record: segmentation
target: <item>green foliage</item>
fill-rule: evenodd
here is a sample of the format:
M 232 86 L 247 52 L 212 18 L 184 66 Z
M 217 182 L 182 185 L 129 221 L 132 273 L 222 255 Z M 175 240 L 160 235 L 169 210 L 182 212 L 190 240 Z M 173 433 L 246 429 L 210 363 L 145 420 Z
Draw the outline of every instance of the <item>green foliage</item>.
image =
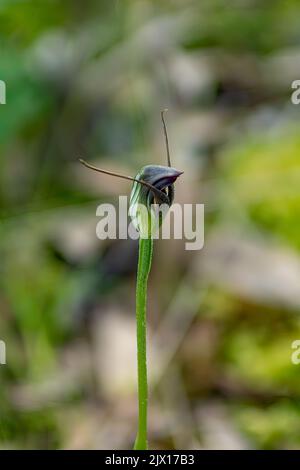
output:
M 239 143 L 233 147 L 229 147 L 224 154 L 222 161 L 222 174 L 225 180 L 224 185 L 227 200 L 235 199 L 254 223 L 260 228 L 271 233 L 283 242 L 300 249 L 300 222 L 296 214 L 300 215 L 300 197 L 298 188 L 300 184 L 299 157 L 299 151 L 300 139 L 298 131 L 293 124 L 289 128 L 281 129 L 275 134 L 271 131 L 269 136 L 263 136 L 256 134 L 245 138 Z

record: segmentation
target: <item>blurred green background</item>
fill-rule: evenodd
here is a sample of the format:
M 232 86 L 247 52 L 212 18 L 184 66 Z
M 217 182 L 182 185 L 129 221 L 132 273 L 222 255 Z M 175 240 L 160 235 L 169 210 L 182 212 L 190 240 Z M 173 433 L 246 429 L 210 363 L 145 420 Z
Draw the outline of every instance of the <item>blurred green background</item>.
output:
M 300 165 L 299 108 L 291 103 L 291 82 L 300 78 L 300 6 L 297 0 L 171 0 L 167 1 L 133 0 L 35 0 L 0 0 L 0 78 L 7 84 L 7 104 L 0 107 L 0 339 L 7 343 L 7 364 L 0 366 L 0 448 L 131 449 L 137 420 L 134 298 L 137 243 L 129 240 L 101 241 L 96 238 L 96 207 L 102 202 L 117 202 L 119 195 L 130 194 L 130 183 L 87 171 L 76 160 L 80 156 L 104 168 L 133 175 L 146 163 L 164 164 L 166 157 L 159 113 L 164 107 L 170 108 L 167 116 L 173 166 L 185 171 L 176 186 L 176 202 L 205 203 L 205 248 L 197 252 L 185 251 L 183 240 L 156 241 L 149 291 L 149 369 L 151 376 L 149 447 L 159 449 L 300 449 L 300 367 L 291 363 L 291 342 L 300 338 Z

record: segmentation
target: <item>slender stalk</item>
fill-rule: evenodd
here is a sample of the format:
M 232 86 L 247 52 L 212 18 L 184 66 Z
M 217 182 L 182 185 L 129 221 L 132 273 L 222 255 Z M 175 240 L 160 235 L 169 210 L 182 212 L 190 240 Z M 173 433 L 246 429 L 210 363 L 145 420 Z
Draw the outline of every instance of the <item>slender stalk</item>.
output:
M 147 283 L 151 265 L 153 249 L 153 239 L 151 238 L 140 238 L 139 243 L 139 255 L 137 275 L 136 294 L 136 309 L 137 331 L 137 355 L 138 377 L 138 401 L 139 405 L 138 426 L 138 430 L 136 440 L 134 446 L 134 450 L 144 450 L 148 448 L 147 435 L 147 412 L 148 396 L 147 373 L 146 331 L 146 313 L 147 291 Z

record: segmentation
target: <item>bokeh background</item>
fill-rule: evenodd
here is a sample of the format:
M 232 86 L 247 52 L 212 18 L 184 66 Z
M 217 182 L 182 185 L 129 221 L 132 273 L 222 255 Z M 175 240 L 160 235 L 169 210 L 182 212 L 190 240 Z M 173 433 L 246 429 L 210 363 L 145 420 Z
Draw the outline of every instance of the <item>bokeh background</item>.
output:
M 132 447 L 136 429 L 135 286 L 137 243 L 129 240 L 100 241 L 96 237 L 96 207 L 102 202 L 117 203 L 119 195 L 130 194 L 130 183 L 87 171 L 76 161 L 79 156 L 107 169 L 134 175 L 145 163 L 164 164 L 166 157 L 159 110 L 166 108 L 173 165 L 185 172 L 176 185 L 176 202 L 205 203 L 205 248 L 198 252 L 185 251 L 183 240 L 156 241 L 149 291 L 149 369 L 151 384 L 149 435 L 151 449 L 284 449 L 300 447 L 300 367 L 291 363 L 291 342 L 300 338 L 300 223 L 299 108 L 291 103 L 291 82 L 300 78 L 300 6 L 297 0 L 157 0 L 43 0 L 37 1 L 0 0 L 0 78 L 7 83 L 7 104 L 0 107 L 0 338 L 7 343 L 7 364 L 0 366 L 0 448 L 122 449 Z

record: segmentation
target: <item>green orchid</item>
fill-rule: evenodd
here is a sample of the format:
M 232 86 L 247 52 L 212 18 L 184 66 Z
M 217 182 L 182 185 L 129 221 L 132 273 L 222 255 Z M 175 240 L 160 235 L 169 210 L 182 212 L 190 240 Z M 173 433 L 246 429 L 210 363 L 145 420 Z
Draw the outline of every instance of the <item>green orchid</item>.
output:
M 146 318 L 147 284 L 151 266 L 153 250 L 153 236 L 162 223 L 163 216 L 174 201 L 174 182 L 183 173 L 171 167 L 168 138 L 164 117 L 164 110 L 161 114 L 166 143 L 168 166 L 150 165 L 144 166 L 135 177 L 122 175 L 97 168 L 80 159 L 81 163 L 89 168 L 102 173 L 133 181 L 133 185 L 130 198 L 129 214 L 136 229 L 140 233 L 139 244 L 139 256 L 137 273 L 136 292 L 137 349 L 138 385 L 138 403 L 139 411 L 137 435 L 133 449 L 139 450 L 148 449 L 147 432 L 147 410 L 148 396 L 147 373 L 146 334 Z M 163 205 L 165 210 L 157 214 L 156 207 L 161 208 Z
M 159 228 L 166 211 L 172 204 L 174 199 L 174 183 L 178 177 L 183 173 L 173 168 L 157 165 L 146 165 L 134 178 L 140 182 L 134 182 L 131 193 L 130 199 L 129 214 L 132 220 L 134 226 L 142 238 L 146 238 L 154 235 L 155 231 Z M 166 210 L 159 213 L 159 220 L 157 220 L 157 212 L 154 205 L 162 206 L 163 204 Z M 139 184 L 141 181 L 151 184 L 151 187 Z

